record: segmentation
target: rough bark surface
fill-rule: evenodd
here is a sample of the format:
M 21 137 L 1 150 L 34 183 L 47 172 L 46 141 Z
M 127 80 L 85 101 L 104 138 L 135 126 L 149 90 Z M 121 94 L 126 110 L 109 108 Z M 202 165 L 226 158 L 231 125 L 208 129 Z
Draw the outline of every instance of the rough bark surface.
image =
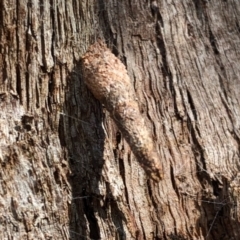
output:
M 0 5 L 0 162 L 0 239 L 236 239 L 240 239 L 240 173 L 240 67 L 240 5 L 238 0 L 184 0 L 130 1 L 106 0 L 77 0 L 26 1 L 1 0 Z M 111 50 L 125 65 L 136 94 L 141 114 L 157 148 L 164 171 L 164 179 L 157 184 L 149 180 L 106 110 L 87 88 L 83 80 L 80 59 L 86 51 L 98 38 L 104 39 Z
M 156 181 L 163 179 L 163 171 L 160 163 L 160 159 L 154 146 L 153 138 L 145 124 L 145 121 L 140 112 L 136 95 L 125 67 L 119 59 L 115 57 L 103 42 L 99 40 L 89 47 L 89 48 L 82 58 L 82 68 L 84 81 L 93 94 L 106 108 L 110 113 L 116 124 L 123 134 L 140 164 L 144 169 L 150 178 Z

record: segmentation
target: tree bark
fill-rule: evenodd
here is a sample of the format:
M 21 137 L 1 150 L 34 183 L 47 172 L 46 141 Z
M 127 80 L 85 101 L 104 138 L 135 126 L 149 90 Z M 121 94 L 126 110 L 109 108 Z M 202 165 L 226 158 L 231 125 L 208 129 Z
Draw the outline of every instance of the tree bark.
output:
M 0 5 L 0 110 L 0 235 L 2 239 L 240 239 L 239 183 L 240 127 L 240 50 L 240 6 L 237 0 L 199 0 L 124 1 L 82 0 L 21 1 L 1 0 Z M 91 45 L 99 40 L 104 41 L 112 52 L 126 67 L 129 78 L 136 95 L 141 117 L 155 146 L 160 166 L 164 172 L 164 178 L 159 182 L 152 181 L 137 160 L 126 140 L 123 129 L 112 120 L 108 107 L 101 104 L 87 88 L 81 66 L 81 59 Z M 138 121 L 133 119 L 133 124 L 138 125 Z

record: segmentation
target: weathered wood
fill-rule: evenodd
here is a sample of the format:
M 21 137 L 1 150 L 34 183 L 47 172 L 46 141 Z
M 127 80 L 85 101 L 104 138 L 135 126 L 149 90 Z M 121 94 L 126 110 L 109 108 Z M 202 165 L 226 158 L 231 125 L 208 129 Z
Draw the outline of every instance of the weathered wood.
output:
M 160 181 L 163 177 L 163 171 L 161 167 L 160 160 L 154 145 L 150 132 L 146 126 L 144 119 L 141 115 L 137 101 L 137 99 L 127 72 L 125 67 L 120 60 L 115 57 L 103 42 L 99 40 L 89 47 L 88 51 L 83 55 L 82 60 L 83 78 L 88 87 L 96 98 L 105 106 L 110 113 L 116 124 L 124 135 L 132 150 L 138 159 L 139 162 L 149 176 L 151 178 L 155 181 Z
M 130 1 L 56 0 L 52 1 L 2 0 L 0 6 L 0 164 L 0 239 L 210 239 L 239 239 L 240 199 L 239 189 L 240 101 L 240 55 L 239 46 L 240 6 L 238 0 L 224 1 L 183 0 Z M 150 181 L 107 111 L 86 88 L 79 60 L 86 51 L 98 38 L 104 39 L 108 47 L 125 65 L 137 98 L 141 115 L 157 149 L 164 171 L 164 179 L 156 184 Z

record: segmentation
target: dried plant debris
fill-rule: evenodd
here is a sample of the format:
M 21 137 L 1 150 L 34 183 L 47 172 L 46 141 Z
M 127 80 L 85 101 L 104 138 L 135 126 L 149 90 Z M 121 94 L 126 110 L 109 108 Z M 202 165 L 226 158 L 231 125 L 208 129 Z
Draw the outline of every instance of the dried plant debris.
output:
M 149 176 L 154 180 L 158 181 L 162 179 L 163 175 L 162 169 L 160 163 L 160 159 L 155 148 L 149 129 L 145 125 L 144 119 L 140 112 L 135 93 L 126 69 L 123 63 L 116 57 L 115 57 L 102 41 L 99 41 L 90 46 L 88 50 L 82 58 L 83 77 L 87 86 L 95 97 L 103 104 L 110 113 L 116 124 L 129 144 L 131 149 L 141 165 Z

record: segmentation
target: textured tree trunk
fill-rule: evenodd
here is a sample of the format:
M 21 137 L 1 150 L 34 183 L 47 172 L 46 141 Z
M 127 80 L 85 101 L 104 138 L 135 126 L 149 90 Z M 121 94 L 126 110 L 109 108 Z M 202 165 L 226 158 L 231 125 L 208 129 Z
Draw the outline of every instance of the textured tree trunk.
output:
M 132 1 L 104 0 L 39 0 L 1 0 L 0 5 L 0 164 L 0 239 L 200 239 L 240 239 L 240 88 L 240 5 L 238 0 L 182 0 Z M 152 181 L 142 167 L 141 160 L 136 158 L 131 143 L 130 147 L 116 123 L 112 119 L 111 109 L 101 104 L 87 88 L 81 66 L 81 59 L 90 45 L 94 44 L 99 39 L 105 41 L 108 47 L 126 67 L 130 81 L 135 92 L 141 116 L 154 143 L 164 178 L 158 182 Z M 133 119 L 133 124 L 138 125 L 138 121 Z

